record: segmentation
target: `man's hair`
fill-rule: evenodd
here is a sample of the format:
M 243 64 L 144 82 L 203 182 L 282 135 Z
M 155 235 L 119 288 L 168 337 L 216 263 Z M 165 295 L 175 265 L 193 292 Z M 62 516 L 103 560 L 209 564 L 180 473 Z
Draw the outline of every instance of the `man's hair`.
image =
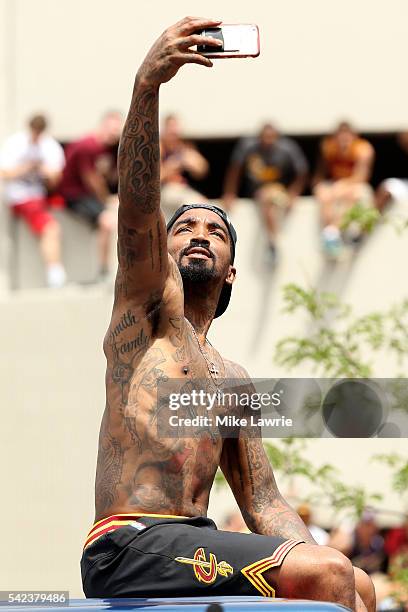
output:
M 260 133 L 267 129 L 271 129 L 276 132 L 278 132 L 278 130 L 275 124 L 269 121 L 267 121 L 262 124 L 259 130 Z
M 29 119 L 29 123 L 28 124 L 31 130 L 32 130 L 38 133 L 42 133 L 46 129 L 48 124 L 47 121 L 46 117 L 42 114 L 36 114 Z
M 336 127 L 335 130 L 337 132 L 341 131 L 346 130 L 353 132 L 355 132 L 355 128 L 353 126 L 350 121 L 346 120 L 342 120 L 338 122 Z
M 136 470 L 135 474 L 135 478 L 142 470 L 150 468 L 156 469 L 161 475 L 164 471 L 164 466 L 163 462 L 159 462 L 149 461 L 151 462 L 146 462 L 139 465 Z
M 179 120 L 179 116 L 174 113 L 169 113 L 163 117 L 163 123 L 166 123 L 170 121 L 174 120 L 178 121 Z

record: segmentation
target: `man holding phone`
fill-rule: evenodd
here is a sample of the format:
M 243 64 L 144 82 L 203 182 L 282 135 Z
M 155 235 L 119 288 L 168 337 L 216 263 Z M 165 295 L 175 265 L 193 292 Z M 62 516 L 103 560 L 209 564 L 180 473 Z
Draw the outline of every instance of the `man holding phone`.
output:
M 256 595 L 301 598 L 338 602 L 359 611 L 376 609 L 372 586 L 365 573 L 354 571 L 349 561 L 337 551 L 316 545 L 301 519 L 280 495 L 259 435 L 222 439 L 218 431 L 198 427 L 185 437 L 162 437 L 157 422 L 163 407 L 158 398 L 159 383 L 170 380 L 187 390 L 197 379 L 207 381 L 209 390 L 219 389 L 224 379 L 239 378 L 251 386 L 244 368 L 223 358 L 205 339 L 212 320 L 227 309 L 235 276 L 234 259 L 237 235 L 225 212 L 211 204 L 188 204 L 177 211 L 166 227 L 160 207 L 160 162 L 158 116 L 159 88 L 189 62 L 211 68 L 213 62 L 191 48 L 196 45 L 218 45 L 217 40 L 196 33 L 221 24 L 215 20 L 187 17 L 165 31 L 149 51 L 136 76 L 132 100 L 119 148 L 119 224 L 118 247 L 119 265 L 112 318 L 103 346 L 107 360 L 106 385 L 106 406 L 100 433 L 96 481 L 96 521 L 86 540 L 81 565 L 84 590 L 87 597 L 157 597 L 223 595 Z M 206 517 L 210 490 L 219 464 L 231 486 L 251 534 L 222 532 Z

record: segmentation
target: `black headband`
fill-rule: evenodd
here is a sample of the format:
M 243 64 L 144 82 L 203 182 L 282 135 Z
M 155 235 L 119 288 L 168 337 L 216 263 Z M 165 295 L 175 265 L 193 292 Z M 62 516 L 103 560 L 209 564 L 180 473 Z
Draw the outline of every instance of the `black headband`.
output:
M 213 204 L 201 203 L 203 204 L 188 204 L 184 205 L 177 209 L 167 224 L 167 231 L 168 233 L 176 221 L 182 214 L 188 210 L 197 208 L 210 210 L 217 214 L 224 222 L 228 230 L 231 241 L 232 253 L 232 259 L 231 263 L 235 262 L 234 261 L 235 255 L 235 247 L 237 240 L 237 234 L 235 229 L 230 221 L 226 212 L 221 208 Z

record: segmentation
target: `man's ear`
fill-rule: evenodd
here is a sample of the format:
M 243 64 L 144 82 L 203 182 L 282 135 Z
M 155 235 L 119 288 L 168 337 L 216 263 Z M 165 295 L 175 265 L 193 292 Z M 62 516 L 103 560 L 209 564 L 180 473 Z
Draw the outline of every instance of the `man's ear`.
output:
M 226 283 L 231 285 L 234 283 L 236 276 L 236 268 L 230 264 L 227 276 L 225 280 Z

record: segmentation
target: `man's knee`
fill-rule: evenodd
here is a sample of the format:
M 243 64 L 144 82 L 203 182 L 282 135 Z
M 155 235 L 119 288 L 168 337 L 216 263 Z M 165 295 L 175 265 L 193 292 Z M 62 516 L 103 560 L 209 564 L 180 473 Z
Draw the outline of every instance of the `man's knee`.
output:
M 335 550 L 328 547 L 318 547 L 325 549 L 322 554 L 322 563 L 324 568 L 324 572 L 328 574 L 332 574 L 337 581 L 339 585 L 344 584 L 348 587 L 351 587 L 354 593 L 355 585 L 353 567 L 350 560 L 344 555 L 338 551 Z
M 366 607 L 368 612 L 374 612 L 376 609 L 376 595 L 374 585 L 371 579 L 364 571 L 357 567 L 353 567 L 355 580 L 356 589 Z
M 299 598 L 305 598 L 330 601 L 341 603 L 350 607 L 354 607 L 355 593 L 355 584 L 352 564 L 343 554 L 329 547 L 305 544 L 297 546 L 288 554 L 279 571 L 278 582 L 279 594 L 284 597 Z
M 313 190 L 313 195 L 321 205 L 328 205 L 332 203 L 333 198 L 332 191 L 332 187 L 326 184 L 317 184 Z
M 107 233 L 109 233 L 113 231 L 115 227 L 115 219 L 113 213 L 109 210 L 105 210 L 99 215 L 98 220 L 98 225 L 100 229 L 101 230 Z

